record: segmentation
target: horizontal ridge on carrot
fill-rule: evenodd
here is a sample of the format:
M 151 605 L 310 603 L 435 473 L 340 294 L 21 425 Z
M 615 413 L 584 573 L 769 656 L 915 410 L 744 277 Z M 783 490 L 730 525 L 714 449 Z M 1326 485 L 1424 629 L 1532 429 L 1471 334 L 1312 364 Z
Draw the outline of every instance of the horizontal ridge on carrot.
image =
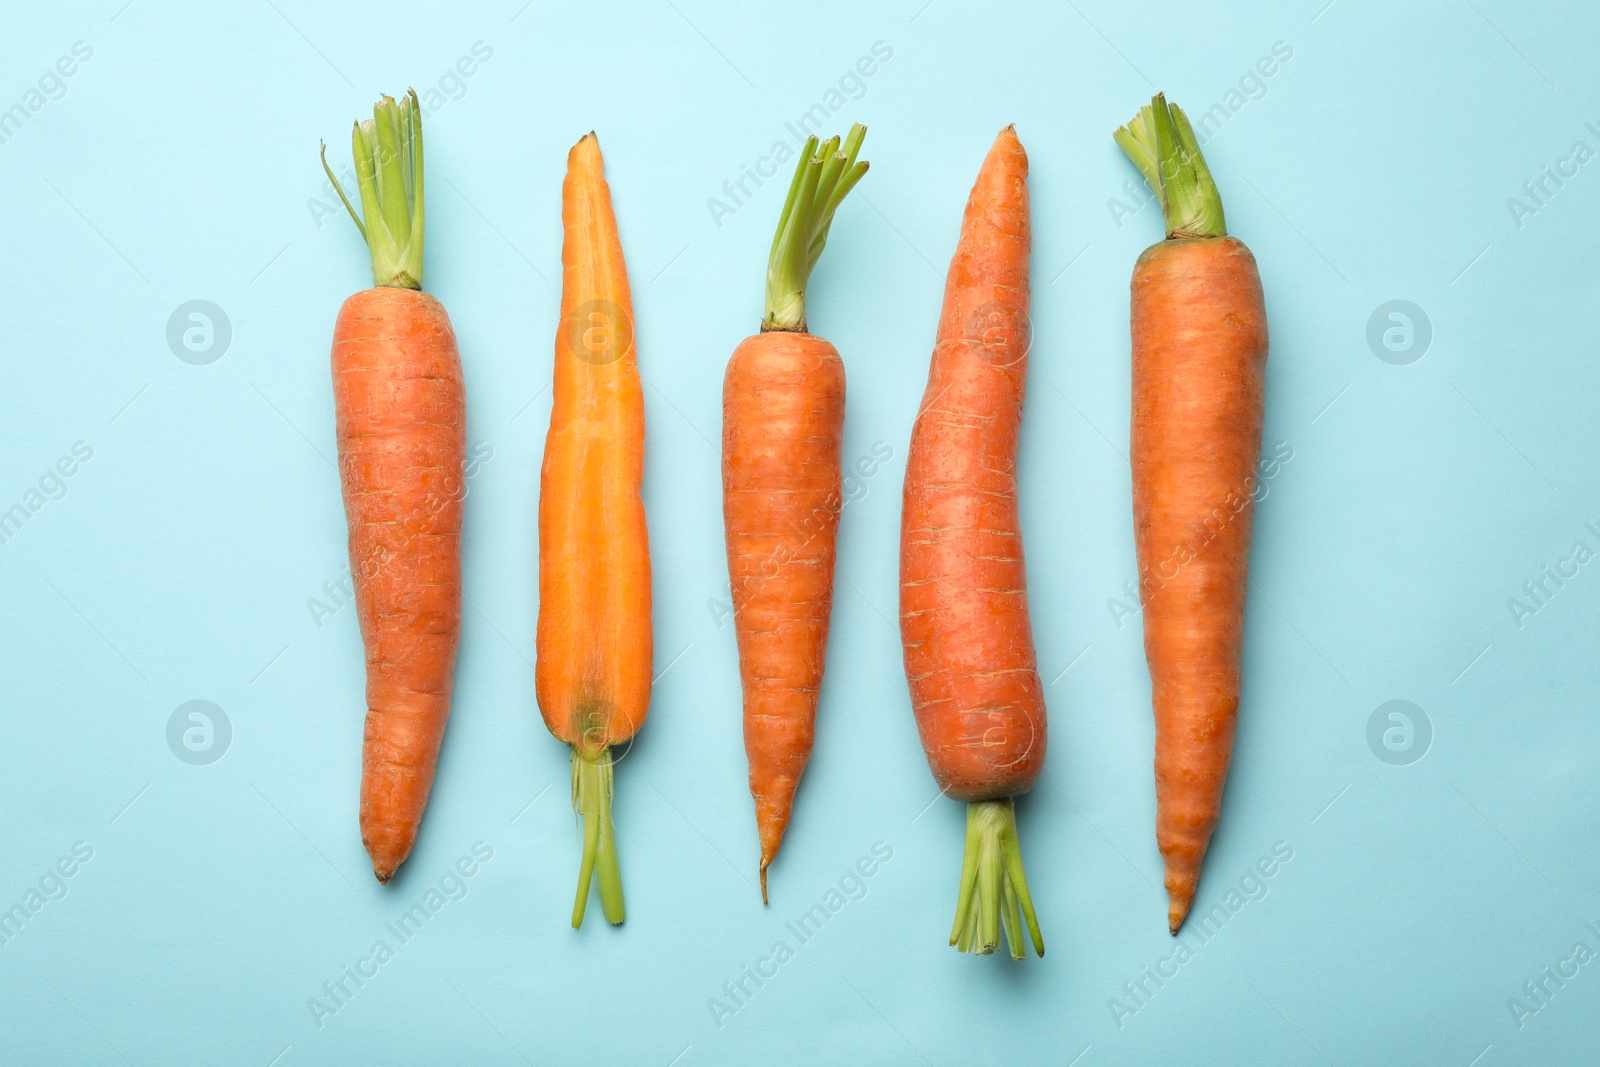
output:
M 900 627 L 912 707 L 931 772 L 942 793 L 968 804 L 966 841 L 952 944 L 965 952 L 992 953 L 1003 932 L 1013 959 L 1025 957 L 1024 924 L 1035 952 L 1043 956 L 1044 944 L 1024 873 L 1012 798 L 1031 790 L 1043 767 L 1047 738 L 1046 710 L 1033 647 L 1018 508 L 1016 463 L 1028 360 L 1030 223 L 1027 156 L 1012 126 L 1001 131 L 984 161 L 967 203 L 958 246 L 948 271 L 943 306 L 924 399 L 913 429 L 904 482 L 900 576 Z
M 725 533 L 741 673 L 745 743 L 759 834 L 761 893 L 767 901 L 767 873 L 789 823 L 800 778 L 811 753 L 831 612 L 837 528 L 841 509 L 841 452 L 845 399 L 844 366 L 833 344 L 807 331 L 805 295 L 808 278 L 824 247 L 835 210 L 869 167 L 855 160 L 866 131 L 858 123 L 842 144 L 837 136 L 821 144 L 812 136 L 803 148 L 772 244 L 761 332 L 742 341 L 729 361 L 724 381 L 723 470 Z
M 1165 216 L 1167 238 L 1140 254 L 1131 283 L 1132 411 L 1130 450 L 1137 555 L 1156 732 L 1157 836 L 1169 899 L 1169 930 L 1176 934 L 1192 905 L 1204 856 L 1218 821 L 1237 721 L 1254 497 L 1263 425 L 1267 324 L 1260 278 L 1254 258 L 1242 241 L 1227 235 L 1221 200 L 1185 113 L 1159 95 L 1114 137 L 1156 192 Z
M 539 606 L 537 626 L 536 690 L 539 707 L 550 733 L 572 746 L 573 805 L 583 819 L 583 850 L 571 926 L 581 926 L 594 876 L 606 920 L 620 924 L 626 915 L 612 815 L 613 747 L 632 738 L 647 716 L 652 678 L 651 571 L 641 489 L 645 431 L 642 389 L 636 361 L 630 288 L 598 140 L 591 131 L 571 149 L 562 190 L 563 225 L 561 318 L 555 343 L 553 402 L 541 473 L 539 508 Z
M 412 850 L 432 785 L 448 716 L 461 619 L 462 466 L 466 451 L 465 392 L 456 339 L 443 305 L 422 291 L 424 188 L 420 105 L 413 91 L 398 103 L 385 95 L 352 133 L 362 212 L 358 215 L 323 157 L 323 166 L 369 247 L 375 287 L 347 298 L 338 315 L 332 349 L 339 469 L 348 526 L 351 570 L 367 669 L 367 711 L 363 748 L 360 817 L 361 835 L 379 881 L 387 883 Z

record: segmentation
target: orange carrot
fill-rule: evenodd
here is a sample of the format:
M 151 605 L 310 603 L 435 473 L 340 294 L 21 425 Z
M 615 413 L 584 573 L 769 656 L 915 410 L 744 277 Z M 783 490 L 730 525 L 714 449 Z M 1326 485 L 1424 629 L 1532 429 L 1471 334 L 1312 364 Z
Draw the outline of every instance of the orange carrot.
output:
M 841 506 L 841 449 L 845 396 L 844 365 L 832 344 L 807 332 L 804 296 L 809 273 L 822 251 L 835 209 L 869 166 L 855 161 L 866 127 L 855 125 L 842 146 L 837 137 L 819 146 L 814 136 L 804 145 L 769 258 L 766 306 L 760 333 L 741 342 L 729 362 L 724 383 L 723 468 L 725 530 L 744 699 L 744 733 L 760 843 L 760 880 L 763 902 L 767 901 L 767 872 L 789 823 L 798 782 L 811 753 L 831 610 L 836 536 Z
M 1032 640 L 1017 501 L 1016 458 L 1027 369 L 1030 229 L 1026 155 L 1012 126 L 997 136 L 973 187 L 947 280 L 942 313 L 922 407 L 913 429 L 904 486 L 900 581 L 900 623 L 912 706 L 931 771 L 942 792 L 968 804 L 966 845 L 952 943 L 962 951 L 992 953 L 1003 927 L 1013 959 L 1024 957 L 1023 921 L 1038 955 L 1045 951 L 1021 861 L 1012 797 L 1029 791 L 1041 772 L 1046 750 L 1046 713 Z
M 1261 285 L 1254 258 L 1242 242 L 1227 235 L 1220 198 L 1185 114 L 1159 94 L 1115 138 L 1161 198 L 1168 237 L 1139 256 L 1132 280 L 1131 338 L 1133 370 L 1131 452 L 1136 543 L 1156 729 L 1157 840 L 1165 865 L 1170 931 L 1175 935 L 1193 903 L 1202 861 L 1219 816 L 1238 712 L 1249 550 L 1263 419 L 1263 387 L 1268 338 Z
M 572 927 L 581 925 L 595 872 L 604 915 L 611 923 L 622 923 L 625 911 L 612 817 L 613 747 L 633 737 L 647 715 L 652 677 L 651 574 L 641 488 L 644 440 L 644 409 L 635 353 L 631 296 L 598 141 L 592 131 L 570 150 L 562 200 L 564 230 L 561 323 L 555 342 L 553 406 L 543 461 L 539 507 L 539 594 L 536 683 L 539 707 L 551 734 L 573 747 L 573 802 L 584 821 L 584 843 Z
M 338 452 L 356 604 L 366 654 L 367 694 L 360 810 L 361 835 L 380 883 L 389 881 L 414 845 L 431 786 L 447 721 L 461 618 L 462 467 L 466 449 L 464 385 L 455 336 L 443 305 L 421 290 L 424 221 L 421 113 L 414 91 L 398 104 L 386 95 L 354 130 L 353 145 L 365 223 L 358 215 L 323 158 L 323 165 L 370 248 L 375 287 L 351 296 L 339 310 L 332 350 Z

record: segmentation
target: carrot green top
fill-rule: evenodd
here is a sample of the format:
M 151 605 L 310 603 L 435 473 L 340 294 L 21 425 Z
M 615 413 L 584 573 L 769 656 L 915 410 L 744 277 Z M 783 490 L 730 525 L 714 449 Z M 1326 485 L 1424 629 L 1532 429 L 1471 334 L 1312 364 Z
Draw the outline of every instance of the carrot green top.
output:
M 1226 228 L 1221 200 L 1187 117 L 1177 105 L 1167 103 L 1163 94 L 1157 94 L 1128 125 L 1115 131 L 1113 137 L 1159 197 L 1165 218 L 1168 239 L 1226 236 Z
M 814 135 L 805 143 L 780 217 L 769 260 L 762 331 L 806 332 L 805 291 L 810 273 L 822 253 L 834 213 L 847 194 L 868 170 L 868 162 L 855 160 L 867 129 L 856 123 L 842 143 L 837 135 L 821 145 Z
M 322 145 L 322 162 L 325 171 L 369 247 L 375 286 L 421 290 L 423 272 L 424 202 L 423 156 L 420 106 L 415 91 L 411 90 L 398 102 L 385 94 L 374 106 L 372 119 L 355 123 L 352 144 L 364 221 L 358 215 L 326 161 L 326 145 Z

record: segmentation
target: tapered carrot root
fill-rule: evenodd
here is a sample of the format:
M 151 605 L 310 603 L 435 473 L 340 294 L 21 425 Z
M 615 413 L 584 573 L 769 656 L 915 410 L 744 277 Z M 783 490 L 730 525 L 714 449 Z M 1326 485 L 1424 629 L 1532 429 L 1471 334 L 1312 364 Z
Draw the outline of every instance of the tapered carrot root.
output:
M 728 555 L 744 697 L 744 737 L 759 834 L 761 883 L 765 902 L 766 875 L 790 820 L 796 790 L 812 749 L 832 603 L 836 537 L 841 505 L 841 454 L 845 393 L 844 366 L 831 343 L 807 333 L 767 332 L 744 340 L 731 358 L 724 383 L 724 493 Z
M 355 210 L 324 159 L 324 167 L 370 249 L 375 287 L 348 298 L 339 314 L 331 353 L 340 477 L 348 524 L 351 568 L 367 667 L 367 700 L 360 807 L 360 830 L 379 882 L 387 882 L 413 849 L 432 784 L 449 709 L 461 614 L 462 465 L 465 459 L 465 392 L 455 336 L 442 304 L 421 291 L 424 223 L 421 107 L 413 92 L 400 102 L 384 96 L 374 109 L 374 119 L 357 124 L 351 136 L 364 219 Z
M 1029 347 L 1029 256 L 1031 239 L 1026 155 L 1012 127 L 1001 131 L 984 162 L 967 203 L 959 244 L 948 273 L 943 308 L 923 404 L 914 426 L 905 478 L 901 546 L 900 623 L 911 703 L 932 774 L 943 793 L 969 804 L 966 847 L 952 944 L 964 951 L 993 953 L 1003 930 L 1013 958 L 1025 955 L 1024 924 L 1035 951 L 1043 955 L 1043 943 L 1023 872 L 1012 798 L 1031 789 L 1042 769 L 1047 743 L 1046 713 L 1031 633 L 1017 496 L 1016 462 Z
M 583 849 L 572 926 L 581 925 L 592 879 L 597 875 L 603 911 L 609 922 L 622 923 L 625 912 L 611 811 L 613 778 L 611 749 L 635 735 L 648 711 L 652 675 L 651 574 L 641 489 L 644 441 L 644 410 L 634 342 L 631 295 L 598 141 L 592 132 L 571 149 L 563 191 L 563 265 L 562 316 L 555 344 L 553 406 L 542 467 L 539 512 L 539 604 L 536 674 L 537 699 L 550 733 L 573 747 L 573 803 L 584 823 Z
M 1240 694 L 1243 625 L 1256 470 L 1261 439 L 1266 331 L 1260 284 L 1253 256 L 1233 238 L 1168 242 L 1140 258 L 1133 284 L 1135 410 L 1132 444 L 1138 558 L 1141 562 L 1147 656 L 1157 728 L 1156 757 L 1158 844 L 1166 864 L 1170 927 L 1175 933 L 1192 905 L 1202 860 L 1220 815 L 1222 795 L 1231 757 Z
M 357 613 L 366 651 L 368 711 L 364 737 L 360 819 L 362 836 L 380 882 L 387 882 L 411 851 L 431 787 L 448 714 L 461 611 L 460 539 L 462 524 L 460 474 L 466 451 L 464 387 L 455 339 L 443 307 L 428 294 L 399 288 L 376 288 L 351 296 L 339 314 L 333 349 L 341 479 L 344 489 Z
M 800 778 L 812 751 L 832 603 L 836 537 L 841 507 L 841 451 L 845 397 L 844 365 L 831 343 L 806 331 L 805 287 L 823 247 L 836 208 L 868 167 L 855 159 L 866 130 L 857 124 L 844 141 L 810 139 L 803 150 L 779 222 L 770 257 L 762 332 L 741 342 L 729 362 L 724 383 L 723 477 L 725 531 L 742 682 L 744 735 L 760 845 L 760 880 L 763 903 L 767 901 L 767 874 L 789 823 Z
M 1117 137 L 1164 200 L 1170 236 L 1140 255 L 1132 280 L 1133 406 L 1131 444 L 1136 541 L 1156 730 L 1157 841 L 1166 866 L 1170 932 L 1176 933 L 1192 907 L 1204 856 L 1220 815 L 1238 714 L 1249 550 L 1263 417 L 1267 327 L 1260 279 L 1253 256 L 1239 240 L 1226 236 L 1220 199 L 1181 110 L 1160 97 Z

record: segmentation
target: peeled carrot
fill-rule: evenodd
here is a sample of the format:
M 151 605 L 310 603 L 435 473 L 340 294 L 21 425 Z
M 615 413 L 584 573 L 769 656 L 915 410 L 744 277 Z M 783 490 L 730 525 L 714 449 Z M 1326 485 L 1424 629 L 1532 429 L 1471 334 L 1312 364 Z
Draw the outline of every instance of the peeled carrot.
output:
M 570 150 L 562 200 L 564 230 L 561 323 L 555 342 L 553 406 L 543 461 L 539 507 L 539 594 L 536 681 L 537 699 L 548 730 L 573 748 L 573 803 L 584 822 L 584 842 L 572 927 L 581 926 L 594 874 L 606 919 L 621 924 L 625 910 L 612 816 L 613 747 L 632 738 L 647 716 L 652 678 L 651 575 L 642 492 L 644 409 L 635 351 L 631 295 L 598 140 L 591 131 Z
M 324 166 L 370 249 L 375 287 L 347 298 L 338 314 L 332 350 L 339 467 L 348 527 L 351 571 L 367 666 L 367 702 L 360 809 L 361 835 L 379 881 L 388 882 L 414 845 L 431 786 L 447 721 L 461 618 L 462 467 L 466 450 L 465 392 L 455 336 L 442 304 L 421 291 L 424 228 L 421 112 L 414 91 L 398 103 L 385 95 L 352 134 L 364 224 L 325 162 Z
M 1169 930 L 1175 935 L 1192 906 L 1202 861 L 1219 817 L 1237 719 L 1253 506 L 1262 431 L 1267 329 L 1261 284 L 1254 257 L 1242 242 L 1227 236 L 1221 200 L 1184 112 L 1160 95 L 1114 137 L 1158 194 L 1165 214 L 1167 238 L 1140 255 L 1133 274 L 1131 321 L 1133 380 L 1131 451 L 1136 544 L 1156 729 L 1157 836 L 1169 899 Z
M 1041 772 L 1046 750 L 1046 713 L 1032 640 L 1018 510 L 1016 460 L 1027 369 L 1030 229 L 1026 155 L 1012 126 L 1005 128 L 989 150 L 967 203 L 959 242 L 947 276 L 943 307 L 924 400 L 913 430 L 904 484 L 900 582 L 900 623 L 912 706 L 931 771 L 942 793 L 968 804 L 966 844 L 952 944 L 966 952 L 993 953 L 1003 929 L 1013 959 L 1025 956 L 1024 920 L 1035 951 L 1042 956 L 1044 945 L 1024 874 L 1012 797 L 1029 791 Z
M 841 450 L 845 397 L 844 365 L 833 345 L 806 330 L 805 289 L 811 271 L 823 249 L 835 209 L 869 167 L 856 159 L 866 128 L 856 124 L 842 145 L 837 136 L 819 146 L 814 136 L 805 145 L 780 218 L 769 261 L 765 311 L 760 332 L 740 343 L 729 362 L 724 382 L 723 469 L 725 530 L 743 690 L 744 733 L 760 843 L 760 880 L 763 902 L 767 902 L 767 873 L 789 823 L 800 778 L 811 753 L 832 602 L 836 536 L 841 506 Z

